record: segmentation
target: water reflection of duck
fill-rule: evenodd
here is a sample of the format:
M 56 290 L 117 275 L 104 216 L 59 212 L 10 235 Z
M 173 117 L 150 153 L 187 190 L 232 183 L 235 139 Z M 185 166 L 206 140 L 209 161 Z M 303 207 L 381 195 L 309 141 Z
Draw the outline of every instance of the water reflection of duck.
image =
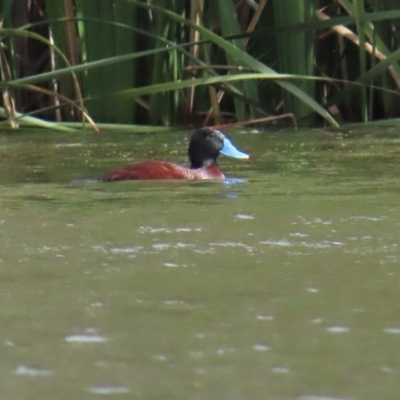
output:
M 218 166 L 216 160 L 220 153 L 234 158 L 245 159 L 249 158 L 248 155 L 236 149 L 229 139 L 221 132 L 215 129 L 209 128 L 201 128 L 194 133 L 189 143 L 188 154 L 191 164 L 190 168 L 185 167 L 165 161 L 151 161 L 125 166 L 110 172 L 101 177 L 101 181 L 138 180 L 155 180 L 178 179 L 188 179 L 192 180 L 201 179 L 225 179 L 224 175 Z

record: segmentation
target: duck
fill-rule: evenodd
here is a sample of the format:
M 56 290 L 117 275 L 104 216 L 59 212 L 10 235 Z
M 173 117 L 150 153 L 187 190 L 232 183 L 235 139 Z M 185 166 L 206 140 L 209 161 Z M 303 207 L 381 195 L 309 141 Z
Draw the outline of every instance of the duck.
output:
M 217 159 L 220 154 L 239 159 L 248 159 L 249 155 L 237 149 L 230 140 L 221 131 L 208 127 L 198 129 L 194 132 L 190 140 L 188 150 L 188 155 L 190 162 L 190 168 L 170 162 L 164 161 L 147 161 L 121 167 L 105 174 L 99 180 L 106 182 L 129 180 L 177 180 L 181 179 L 192 180 L 224 180 L 225 176 L 217 164 Z

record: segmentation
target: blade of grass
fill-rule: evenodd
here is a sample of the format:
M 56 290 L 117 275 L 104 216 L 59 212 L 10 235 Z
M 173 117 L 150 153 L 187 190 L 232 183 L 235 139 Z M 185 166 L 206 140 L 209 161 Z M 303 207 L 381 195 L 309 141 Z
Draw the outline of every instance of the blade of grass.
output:
M 15 119 L 16 119 L 16 111 L 14 99 L 13 94 L 9 86 L 5 84 L 2 89 L 3 99 L 4 108 L 7 113 L 7 117 L 11 128 L 18 128 L 18 124 Z M 0 69 L 2 81 L 6 83 L 6 82 L 11 81 L 11 73 L 8 60 L 1 42 L 0 45 Z
M 279 64 L 281 72 L 286 73 L 291 73 L 297 75 L 307 75 L 312 76 L 314 69 L 314 37 L 313 33 L 308 31 L 298 32 L 291 32 L 290 30 L 277 36 Z M 314 0 L 287 0 L 274 6 L 274 11 L 277 27 L 289 24 L 295 24 L 307 22 L 314 19 L 315 9 Z M 285 90 L 283 94 L 284 104 L 286 112 L 293 112 L 296 116 L 298 120 L 309 116 L 309 110 L 304 101 L 299 98 L 289 91 Z M 300 81 L 295 84 L 305 93 L 314 99 L 315 96 L 315 82 L 311 81 Z M 308 124 L 312 124 L 313 121 L 309 119 Z
M 43 128 L 47 128 L 53 130 L 66 131 L 71 132 L 76 130 L 66 126 L 64 126 L 58 123 L 47 121 L 33 117 L 28 116 L 22 113 L 16 112 L 15 116 L 17 119 L 20 125 L 31 126 Z M 7 118 L 7 113 L 4 108 L 0 107 L 0 117 Z
M 362 16 L 365 13 L 364 8 L 364 0 L 354 0 L 357 31 L 359 38 L 360 43 L 359 48 L 360 75 L 364 75 L 366 72 L 366 64 L 365 41 L 365 22 L 361 21 Z M 361 86 L 361 109 L 363 123 L 369 121 L 368 110 L 367 90 L 366 86 Z
M 223 35 L 226 36 L 240 33 L 240 27 L 237 19 L 237 15 L 232 1 L 218 0 L 218 8 L 221 21 L 222 31 Z M 243 102 L 236 98 L 234 98 L 235 110 L 238 121 L 242 121 L 246 119 L 246 111 Z M 244 93 L 257 101 L 257 89 L 254 82 L 248 82 L 244 84 Z M 232 44 L 243 51 L 245 47 L 242 39 L 234 39 Z M 228 65 L 236 66 L 236 61 L 234 57 L 227 53 L 227 59 Z M 255 118 L 254 114 L 255 110 L 252 110 L 252 117 Z
M 132 53 L 135 51 L 136 44 L 139 39 L 134 31 L 115 26 L 115 40 L 116 56 Z M 119 63 L 115 65 L 116 83 L 116 88 L 117 90 L 128 87 L 135 87 L 135 80 L 136 66 L 131 60 L 123 63 Z M 124 25 L 133 25 L 137 23 L 136 7 L 124 2 L 118 1 L 115 4 L 115 20 Z M 135 102 L 133 101 L 116 102 L 115 118 L 120 123 L 131 123 L 134 121 L 135 111 Z
M 79 57 L 80 51 L 77 47 L 76 34 L 76 27 L 75 22 L 70 19 L 73 17 L 73 6 L 70 0 L 55 1 L 47 0 L 46 5 L 46 12 L 49 18 L 48 20 L 54 42 L 60 49 L 68 60 L 70 65 L 75 65 L 79 63 Z M 54 89 L 55 91 L 59 89 L 62 95 L 71 99 L 82 98 L 79 86 L 75 85 L 74 84 L 72 75 L 60 78 L 59 85 L 54 85 Z M 64 63 L 60 56 L 55 56 L 56 68 L 64 64 Z M 61 18 L 65 18 L 65 22 L 58 22 L 56 21 Z M 70 109 L 68 115 L 75 112 Z M 49 49 L 53 52 L 52 48 Z
M 248 73 L 246 74 L 242 74 L 206 77 L 192 79 L 182 80 L 178 82 L 169 82 L 138 87 L 138 88 L 129 89 L 117 92 L 112 92 L 102 95 L 106 98 L 127 97 L 133 97 L 171 90 L 177 90 L 189 87 L 191 83 L 195 86 L 216 85 L 223 83 L 245 80 L 263 80 L 268 79 L 276 81 L 293 80 L 326 80 L 323 78 L 303 76 L 298 76 L 290 74 L 260 73 Z M 86 98 L 85 101 L 96 101 L 101 97 L 99 96 L 92 98 Z

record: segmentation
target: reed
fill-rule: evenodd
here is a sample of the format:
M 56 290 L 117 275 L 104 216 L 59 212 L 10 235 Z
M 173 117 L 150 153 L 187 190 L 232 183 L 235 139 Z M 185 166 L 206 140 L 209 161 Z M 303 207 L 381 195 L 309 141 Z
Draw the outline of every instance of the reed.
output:
M 315 65 L 315 32 L 309 30 L 305 30 L 300 32 L 294 29 L 287 29 L 281 34 L 277 36 L 279 70 L 296 75 L 307 76 L 313 76 Z M 294 26 L 310 22 L 315 19 L 315 15 L 314 0 L 287 0 L 278 7 L 274 7 L 275 23 L 277 27 L 288 26 Z M 282 96 L 285 109 L 295 114 L 300 121 L 310 117 L 310 108 L 287 91 L 283 91 Z M 303 80 L 295 83 L 299 88 L 313 98 L 315 98 L 315 81 L 309 80 Z
M 44 0 L 40 2 L 26 2 L 24 11 L 17 17 L 14 9 L 16 1 L 4 0 L 1 15 L 0 35 L 3 46 L 0 65 L 3 108 L 0 113 L 11 124 L 35 123 L 34 115 L 54 121 L 69 121 L 90 120 L 89 114 L 96 122 L 122 124 L 146 124 L 168 126 L 180 124 L 222 124 L 259 119 L 291 112 L 302 125 L 312 125 L 322 120 L 336 126 L 338 121 L 370 121 L 374 119 L 399 117 L 400 54 L 396 32 L 396 18 L 400 18 L 400 0 L 367 2 L 363 0 L 298 0 L 245 2 L 237 0 L 161 0 L 149 2 L 141 0 Z M 44 15 L 36 20 L 28 20 L 31 15 Z M 34 55 L 27 50 L 32 47 L 38 50 Z

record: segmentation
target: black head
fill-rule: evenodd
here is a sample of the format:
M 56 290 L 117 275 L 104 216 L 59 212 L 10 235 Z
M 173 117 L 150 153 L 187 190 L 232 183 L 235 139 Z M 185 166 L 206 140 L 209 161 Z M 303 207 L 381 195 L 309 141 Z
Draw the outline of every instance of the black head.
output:
M 205 166 L 217 165 L 216 159 L 224 145 L 224 140 L 225 136 L 219 131 L 211 128 L 201 128 L 194 133 L 189 143 L 188 154 L 191 164 L 191 168 L 196 169 Z

